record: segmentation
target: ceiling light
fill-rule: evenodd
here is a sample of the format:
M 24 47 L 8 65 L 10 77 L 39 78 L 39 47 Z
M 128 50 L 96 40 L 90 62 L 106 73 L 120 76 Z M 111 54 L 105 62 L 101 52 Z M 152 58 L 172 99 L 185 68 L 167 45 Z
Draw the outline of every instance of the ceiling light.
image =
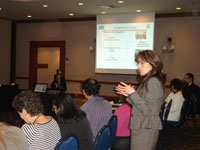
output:
M 81 2 L 77 4 L 80 6 L 85 5 Z
M 119 0 L 119 1 L 117 2 L 121 4 L 125 2 L 121 0 Z
M 69 16 L 74 16 L 74 14 L 73 13 L 69 13 Z
M 28 18 L 32 18 L 32 16 L 31 15 L 27 15 Z
M 43 5 L 44 8 L 47 8 L 49 6 L 47 5 Z
M 3 9 L 1 8 L 0 8 L 1 11 Z
M 177 7 L 176 10 L 181 10 L 181 8 L 179 7 Z
M 106 12 L 101 12 L 101 14 L 106 14 Z
M 141 12 L 141 10 L 136 10 L 136 12 Z

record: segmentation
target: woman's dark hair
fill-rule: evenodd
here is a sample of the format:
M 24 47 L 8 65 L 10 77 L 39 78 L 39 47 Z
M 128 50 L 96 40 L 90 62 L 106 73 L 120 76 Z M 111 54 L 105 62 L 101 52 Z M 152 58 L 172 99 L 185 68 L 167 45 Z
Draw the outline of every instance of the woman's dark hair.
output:
M 171 80 L 170 85 L 170 86 L 174 86 L 174 89 L 177 90 L 182 90 L 183 86 L 183 81 L 177 78 L 175 78 Z
M 43 113 L 43 107 L 40 97 L 35 93 L 31 91 L 22 91 L 21 93 L 14 97 L 14 99 L 12 103 L 13 108 L 18 112 L 22 112 L 22 109 L 25 109 L 29 115 L 30 114 L 31 116 L 35 116 L 41 113 Z
M 155 77 L 159 79 L 161 82 L 163 86 L 164 86 L 166 79 L 166 73 L 165 75 L 162 71 L 163 67 L 163 64 L 159 57 L 155 52 L 156 51 L 150 50 L 143 50 L 145 51 L 141 51 L 137 53 L 135 57 L 135 60 L 138 64 L 139 59 L 143 60 L 143 61 L 147 62 L 152 66 L 152 70 L 144 76 L 140 76 L 140 86 L 139 93 L 141 93 L 142 92 L 144 88 L 146 88 L 148 82 L 151 77 Z
M 64 123 L 71 122 L 73 120 L 77 120 L 77 121 L 82 119 L 86 116 L 85 112 L 84 112 L 78 108 L 76 104 L 71 96 L 71 95 L 63 93 L 60 93 L 58 94 L 54 97 L 52 101 L 52 105 L 54 105 L 58 108 L 56 109 L 60 109 L 59 113 L 57 117 L 60 122 Z
M 99 91 L 101 87 L 100 83 L 96 80 L 91 78 L 90 78 L 86 80 L 82 83 L 82 89 L 85 91 L 88 96 L 94 95 L 98 95 L 99 93 Z

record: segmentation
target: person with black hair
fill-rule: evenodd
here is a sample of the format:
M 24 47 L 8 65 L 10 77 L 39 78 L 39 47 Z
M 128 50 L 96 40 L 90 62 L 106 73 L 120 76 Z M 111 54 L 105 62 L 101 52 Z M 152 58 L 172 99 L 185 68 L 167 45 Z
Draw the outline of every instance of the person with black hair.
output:
M 187 117 L 192 118 L 194 118 L 196 113 L 197 114 L 200 115 L 200 90 L 199 86 L 197 86 L 194 82 L 194 75 L 191 73 L 186 73 L 183 79 L 186 83 L 186 84 L 183 90 L 183 94 L 187 101 L 187 105 L 188 109 L 187 113 Z
M 168 123 L 171 123 L 179 121 L 180 117 L 181 110 L 183 103 L 185 99 L 183 96 L 182 92 L 183 84 L 182 80 L 176 78 L 172 80 L 171 79 L 170 86 L 171 92 L 165 100 L 165 107 L 163 115 L 163 119 L 166 119 L 164 118 L 165 116 L 166 110 L 169 104 L 171 105 L 170 110 L 168 114 L 167 118 L 166 118 Z
M 55 113 L 57 117 L 57 121 L 60 128 L 61 134 L 62 137 L 70 133 L 74 135 L 78 138 L 79 148 L 79 150 L 92 150 L 93 144 L 93 138 L 91 128 L 86 116 L 85 112 L 84 112 L 78 108 L 72 97 L 68 94 L 62 93 L 60 93 L 54 97 L 52 101 L 52 105 Z
M 112 115 L 112 107 L 110 103 L 105 99 L 102 97 L 98 96 L 101 86 L 97 80 L 90 78 L 89 78 L 82 83 L 82 90 L 83 94 L 88 101 L 82 106 L 81 105 L 81 109 L 85 112 L 86 112 L 93 134 L 93 138 L 94 140 L 96 136 L 100 129 L 106 124 L 107 124 L 110 119 Z
M 59 141 L 61 137 L 60 130 L 58 125 L 56 121 L 50 116 L 45 116 L 43 113 L 43 106 L 40 98 L 39 95 L 31 91 L 22 91 L 21 93 L 16 96 L 15 97 L 12 103 L 13 108 L 17 111 L 20 116 L 26 123 L 21 128 L 24 132 L 27 138 L 28 146 L 28 150 L 53 150 Z

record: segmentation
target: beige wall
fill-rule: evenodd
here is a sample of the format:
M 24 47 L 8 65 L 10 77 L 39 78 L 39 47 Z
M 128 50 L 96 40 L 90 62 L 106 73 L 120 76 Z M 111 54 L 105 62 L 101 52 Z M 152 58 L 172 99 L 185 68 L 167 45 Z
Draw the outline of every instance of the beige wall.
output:
M 17 53 L 16 76 L 28 76 L 29 64 L 29 41 L 41 41 L 66 40 L 66 56 L 69 60 L 69 63 L 66 63 L 65 74 L 65 78 L 68 79 L 83 80 L 89 77 L 92 77 L 102 81 L 110 81 L 117 82 L 121 81 L 130 82 L 136 82 L 135 76 L 131 75 L 119 75 L 97 74 L 94 73 L 95 67 L 95 53 L 90 53 L 89 48 L 95 38 L 96 30 L 96 21 L 84 21 L 82 22 L 73 22 L 51 23 L 43 23 L 21 24 L 17 24 Z M 199 79 L 200 71 L 198 65 L 200 62 L 198 57 L 200 56 L 199 46 L 198 42 L 200 38 L 200 17 L 188 17 L 186 18 L 178 18 L 156 19 L 155 30 L 155 49 L 159 54 L 163 60 L 164 64 L 164 70 L 167 74 L 168 78 L 168 83 L 172 78 L 177 77 L 182 78 L 185 72 L 193 72 L 196 77 L 195 81 L 200 85 L 200 77 Z M 174 54 L 164 54 L 160 51 L 164 43 L 169 36 L 173 38 L 174 42 L 176 48 Z M 102 89 L 100 94 L 107 95 L 114 95 L 113 89 L 114 85 L 102 85 Z M 75 83 L 68 83 L 68 92 L 80 93 L 79 84 Z M 23 81 L 17 80 L 21 88 L 28 88 L 28 81 Z
M 195 76 L 195 81 L 199 86 L 200 84 L 200 66 L 199 68 L 200 61 L 199 56 L 200 58 L 200 17 L 183 17 L 179 18 L 176 18 L 156 19 L 156 23 L 155 30 L 156 28 L 155 41 L 155 47 L 156 51 L 161 49 L 164 42 L 166 41 L 167 37 L 172 37 L 173 40 L 175 45 L 175 49 L 174 53 L 170 53 L 166 54 L 160 53 L 160 55 L 164 63 L 165 72 L 167 72 L 168 79 L 168 83 L 175 77 L 181 78 L 182 79 L 185 73 L 190 72 L 194 74 Z
M 9 84 L 10 82 L 10 60 L 11 44 L 11 22 L 7 20 L 4 20 L 0 19 L 0 84 Z

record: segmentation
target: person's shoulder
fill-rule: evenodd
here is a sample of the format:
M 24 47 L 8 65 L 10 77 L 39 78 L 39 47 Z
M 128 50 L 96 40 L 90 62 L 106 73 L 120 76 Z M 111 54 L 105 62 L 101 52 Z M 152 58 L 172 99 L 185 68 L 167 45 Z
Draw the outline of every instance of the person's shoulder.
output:
M 50 126 L 57 127 L 58 125 L 57 121 L 52 117 L 51 117 L 50 121 L 44 124 L 45 125 Z
M 161 85 L 162 87 L 162 84 L 160 80 L 156 77 L 151 77 L 148 82 L 148 85 Z
M 90 102 L 97 103 L 101 103 L 108 102 L 108 100 L 107 100 L 103 97 L 97 95 L 92 97 L 92 101 Z
M 123 112 L 131 111 L 131 106 L 128 104 L 122 104 L 121 106 L 116 109 L 114 114 L 117 114 Z
M 197 85 L 193 83 L 190 85 L 195 89 L 200 89 L 200 87 Z
M 2 130 L 7 131 L 14 132 L 23 133 L 23 131 L 18 127 L 10 125 L 5 125 L 1 127 L 4 129 Z
M 130 109 L 132 107 L 128 104 L 123 104 L 118 108 Z
M 176 97 L 183 98 L 183 96 L 182 91 L 180 91 L 175 94 L 173 95 Z
M 28 128 L 32 126 L 32 124 L 28 124 L 27 123 L 23 124 L 21 128 L 23 129 Z
M 149 80 L 149 82 L 160 82 L 160 80 L 156 77 L 151 77 Z
M 37 132 L 38 128 L 39 127 L 35 124 L 29 124 L 25 123 L 21 128 L 24 132 L 33 132 L 31 131 L 36 132 Z

